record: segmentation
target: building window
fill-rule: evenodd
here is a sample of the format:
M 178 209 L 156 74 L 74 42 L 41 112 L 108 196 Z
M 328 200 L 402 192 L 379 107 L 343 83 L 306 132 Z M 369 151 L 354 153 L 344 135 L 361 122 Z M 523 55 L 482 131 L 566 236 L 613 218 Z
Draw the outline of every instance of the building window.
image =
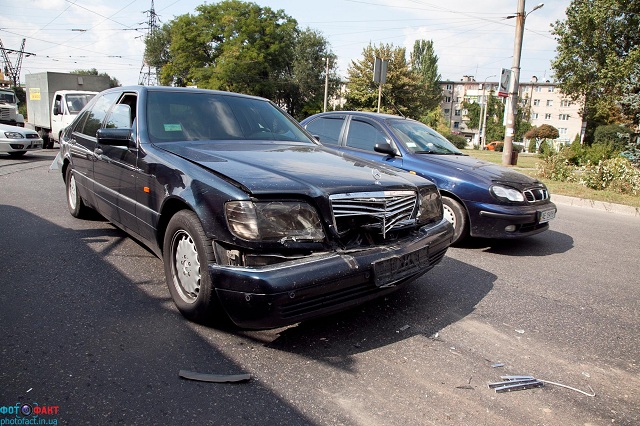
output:
M 559 120 L 560 120 L 564 121 L 569 120 L 569 114 L 559 114 Z
M 558 128 L 559 136 L 566 136 L 568 132 L 568 129 L 566 128 Z
M 535 120 L 536 119 L 538 119 L 538 113 L 532 113 L 531 116 L 531 118 Z
M 455 102 L 458 103 L 460 102 L 460 97 L 459 96 L 455 98 Z
M 535 89 L 536 92 L 540 92 L 542 91 L 542 87 L 540 86 L 536 86 Z
M 453 123 L 453 127 L 454 129 L 458 129 L 459 127 L 459 125 L 460 123 L 456 121 L 456 122 Z
M 561 103 L 561 107 L 569 107 L 571 104 L 572 103 L 568 100 L 562 100 Z
M 451 90 L 453 89 L 453 85 L 451 84 L 447 84 L 446 86 L 446 90 Z
M 455 109 L 454 114 L 456 116 L 460 116 L 461 114 L 461 110 L 459 109 Z
M 446 108 L 448 109 L 444 109 L 444 113 L 445 115 L 449 115 L 450 113 L 450 109 Z
M 549 86 L 548 88 L 548 92 L 554 92 L 554 86 Z
M 445 103 L 451 103 L 451 98 L 452 97 L 449 96 L 445 97 Z
M 546 106 L 549 107 L 553 106 L 553 100 L 550 99 L 546 101 Z
M 533 101 L 533 105 L 535 106 L 539 106 L 540 104 L 540 99 L 534 99 Z
M 545 120 L 551 120 L 552 116 L 552 114 L 548 113 L 546 113 L 545 116 Z

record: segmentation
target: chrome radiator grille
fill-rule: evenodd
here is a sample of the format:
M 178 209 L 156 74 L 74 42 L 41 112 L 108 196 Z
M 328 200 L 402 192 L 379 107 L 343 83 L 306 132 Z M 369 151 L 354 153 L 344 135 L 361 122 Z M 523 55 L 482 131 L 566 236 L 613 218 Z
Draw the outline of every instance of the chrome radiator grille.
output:
M 541 187 L 535 188 L 530 188 L 523 191 L 525 197 L 528 203 L 533 203 L 548 200 L 549 196 L 548 192 L 545 188 Z
M 374 192 L 334 194 L 330 196 L 334 219 L 334 223 L 339 233 L 343 233 L 351 230 L 353 226 L 376 229 L 385 237 L 388 231 L 398 227 L 405 226 L 414 222 L 414 214 L 417 198 L 416 192 L 410 191 L 381 191 Z

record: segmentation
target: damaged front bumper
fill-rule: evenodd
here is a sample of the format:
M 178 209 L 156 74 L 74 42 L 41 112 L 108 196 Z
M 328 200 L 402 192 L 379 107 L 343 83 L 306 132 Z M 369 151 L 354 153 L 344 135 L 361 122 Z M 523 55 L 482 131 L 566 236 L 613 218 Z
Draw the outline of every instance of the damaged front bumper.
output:
M 249 268 L 209 264 L 209 271 L 219 298 L 232 321 L 240 327 L 255 329 L 275 328 L 340 311 L 394 291 L 400 284 L 419 277 L 441 261 L 451 241 L 453 229 L 445 219 L 439 223 L 423 227 L 416 236 L 397 241 L 390 245 L 373 247 L 359 250 L 338 251 L 262 267 Z

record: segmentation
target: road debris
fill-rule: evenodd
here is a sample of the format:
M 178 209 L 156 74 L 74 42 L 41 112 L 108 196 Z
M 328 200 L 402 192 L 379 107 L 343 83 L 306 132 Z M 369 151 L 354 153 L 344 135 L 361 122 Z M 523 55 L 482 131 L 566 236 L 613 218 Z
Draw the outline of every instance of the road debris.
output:
M 545 385 L 540 381 L 531 376 L 501 376 L 501 380 L 502 379 L 506 381 L 492 383 L 488 384 L 489 388 L 494 389 L 496 393 L 511 392 L 511 391 L 522 390 L 540 387 Z
M 500 376 L 504 381 L 500 382 L 490 383 L 489 388 L 494 389 L 498 393 L 542 387 L 546 384 L 553 385 L 569 389 L 590 397 L 595 397 L 596 394 L 591 386 L 589 386 L 591 393 L 586 392 L 576 388 L 559 383 L 540 379 L 536 379 L 532 376 Z
M 396 331 L 398 333 L 406 330 L 410 328 L 410 325 L 405 325 L 400 328 L 400 329 Z
M 506 365 L 503 363 L 495 363 L 491 365 L 492 368 L 496 368 L 503 367 Z
M 251 379 L 251 374 L 237 374 L 233 375 L 215 374 L 210 374 L 187 371 L 187 370 L 179 370 L 179 376 L 185 379 L 198 381 L 220 383 L 225 383 L 242 382 L 247 381 Z

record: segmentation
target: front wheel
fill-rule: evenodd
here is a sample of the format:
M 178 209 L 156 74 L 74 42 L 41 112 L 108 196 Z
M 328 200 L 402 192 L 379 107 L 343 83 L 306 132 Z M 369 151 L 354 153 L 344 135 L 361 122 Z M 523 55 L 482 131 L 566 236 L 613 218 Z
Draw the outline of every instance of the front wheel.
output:
M 463 205 L 451 198 L 444 196 L 442 197 L 444 218 L 452 224 L 454 229 L 454 233 L 451 245 L 455 245 L 463 241 L 469 235 L 469 226 L 466 211 Z
M 216 262 L 211 241 L 207 238 L 198 217 L 192 211 L 182 210 L 174 215 L 169 222 L 164 238 L 163 251 L 163 258 L 166 280 L 170 293 L 175 304 L 183 316 L 195 322 L 204 323 L 222 315 L 222 310 L 219 304 L 208 270 L 208 264 Z

